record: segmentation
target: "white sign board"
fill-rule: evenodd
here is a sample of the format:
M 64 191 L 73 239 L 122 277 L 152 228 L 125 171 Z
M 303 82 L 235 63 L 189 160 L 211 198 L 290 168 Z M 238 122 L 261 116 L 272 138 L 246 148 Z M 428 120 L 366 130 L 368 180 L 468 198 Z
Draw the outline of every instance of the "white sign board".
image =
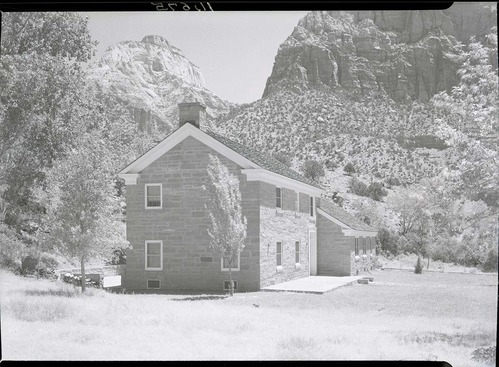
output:
M 121 286 L 121 277 L 120 275 L 118 276 L 108 276 L 103 278 L 103 288 L 114 287 Z

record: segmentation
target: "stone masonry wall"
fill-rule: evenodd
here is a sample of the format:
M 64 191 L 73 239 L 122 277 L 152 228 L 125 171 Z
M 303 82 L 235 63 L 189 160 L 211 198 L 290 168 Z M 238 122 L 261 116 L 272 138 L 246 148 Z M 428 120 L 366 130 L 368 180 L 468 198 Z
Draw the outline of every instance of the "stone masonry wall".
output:
M 335 276 L 347 276 L 351 275 L 351 248 L 355 245 L 354 237 L 348 237 L 343 234 L 340 226 L 321 215 L 318 213 L 317 231 L 318 253 L 318 275 Z
M 239 167 L 234 163 L 192 137 L 188 137 L 142 171 L 136 185 L 127 185 L 127 237 L 133 248 L 127 251 L 127 264 L 123 283 L 127 291 L 146 290 L 148 278 L 160 280 L 160 288 L 157 292 L 181 290 L 204 291 L 223 291 L 223 281 L 229 279 L 229 273 L 221 270 L 221 259 L 208 248 L 210 240 L 207 231 L 210 221 L 204 206 L 207 197 L 201 185 L 208 183 L 207 166 L 209 162 L 209 154 L 216 154 L 230 171 L 239 177 L 243 211 L 248 223 L 246 244 L 240 258 L 240 271 L 232 271 L 233 279 L 238 281 L 238 291 L 254 291 L 260 289 L 259 267 L 260 215 L 258 182 L 247 182 Z M 163 271 L 145 270 L 145 240 L 163 240 Z M 162 209 L 145 209 L 145 187 L 146 183 L 162 183 Z
M 351 275 L 360 275 L 365 274 L 374 269 L 375 261 L 376 257 L 375 248 L 375 241 L 373 236 L 372 239 L 372 247 L 370 251 L 368 244 L 366 247 L 366 252 L 364 255 L 363 251 L 362 244 L 359 236 L 359 255 L 355 256 L 355 245 L 354 241 L 351 248 L 351 252 L 350 256 L 351 260 Z
M 309 276 L 309 228 L 315 228 L 315 219 L 311 219 L 308 213 L 308 196 L 300 192 L 300 212 L 295 212 L 296 191 L 282 187 L 282 198 L 283 202 L 282 209 L 276 208 L 276 186 L 261 181 L 260 188 L 261 207 L 260 212 L 260 283 L 262 287 Z M 278 268 L 276 264 L 276 255 L 277 249 L 276 242 L 282 242 L 282 266 Z M 295 241 L 300 241 L 300 263 L 296 266 L 295 257 Z

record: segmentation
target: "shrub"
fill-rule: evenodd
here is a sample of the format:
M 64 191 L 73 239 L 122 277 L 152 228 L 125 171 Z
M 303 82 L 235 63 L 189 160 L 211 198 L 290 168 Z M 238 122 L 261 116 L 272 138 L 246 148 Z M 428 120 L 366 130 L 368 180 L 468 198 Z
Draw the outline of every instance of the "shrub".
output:
M 33 256 L 29 255 L 25 257 L 24 257 L 21 264 L 22 272 L 24 274 L 30 274 L 34 273 L 38 265 L 38 259 Z
M 122 248 L 118 248 L 114 249 L 112 254 L 111 256 L 106 262 L 107 265 L 122 265 L 126 264 L 126 250 Z
M 376 201 L 381 201 L 382 197 L 386 196 L 388 193 L 383 187 L 381 183 L 377 182 L 372 182 L 367 188 L 367 196 Z
M 362 182 L 353 176 L 350 182 L 350 192 L 357 195 L 362 196 L 366 196 L 367 192 L 367 185 Z
M 357 172 L 356 167 L 350 162 L 345 165 L 344 170 L 348 175 L 350 175 Z
M 497 272 L 498 270 L 498 255 L 496 250 L 495 249 L 491 249 L 488 253 L 485 261 L 482 266 L 482 271 L 487 272 Z
M 16 237 L 15 233 L 10 229 L 6 226 L 0 223 L 0 267 L 14 271 L 19 273 L 21 268 L 21 256 L 22 246 L 20 242 Z
M 325 161 L 325 165 L 328 170 L 336 170 L 334 169 L 338 168 L 338 163 L 331 159 L 329 159 Z
M 381 228 L 378 233 L 378 239 L 380 243 L 380 247 L 381 251 L 385 254 L 390 254 L 394 256 L 399 255 L 398 236 L 394 234 L 389 230 L 385 228 Z
M 419 255 L 415 266 L 415 274 L 422 274 L 423 266 L 422 268 L 421 259 Z
M 389 186 L 400 186 L 400 184 L 401 184 L 399 179 L 395 177 L 392 176 L 387 179 L 386 180 L 386 184 Z
M 39 262 L 38 267 L 50 271 L 57 269 L 59 264 L 56 258 L 53 256 L 45 253 L 41 255 Z

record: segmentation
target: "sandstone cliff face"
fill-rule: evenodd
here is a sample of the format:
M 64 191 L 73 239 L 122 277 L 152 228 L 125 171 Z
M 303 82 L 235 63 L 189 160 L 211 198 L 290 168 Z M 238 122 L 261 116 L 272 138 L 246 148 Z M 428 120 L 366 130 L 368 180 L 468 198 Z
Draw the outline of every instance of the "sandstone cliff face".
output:
M 109 48 L 101 58 L 89 67 L 89 73 L 94 82 L 102 89 L 109 91 L 118 96 L 129 105 L 130 111 L 135 120 L 143 129 L 150 130 L 154 127 L 164 132 L 168 132 L 177 127 L 178 103 L 196 100 L 205 103 L 208 117 L 214 117 L 227 112 L 233 104 L 219 98 L 207 89 L 202 75 L 198 67 L 189 61 L 179 49 L 160 36 L 151 35 L 145 37 L 140 41 L 127 41 L 121 42 Z
M 450 91 L 458 82 L 457 71 L 459 66 L 452 58 L 459 53 L 459 42 L 468 42 L 472 35 L 487 35 L 495 24 L 495 12 L 482 4 L 456 4 L 444 11 L 368 11 L 346 12 L 312 12 L 300 20 L 293 32 L 280 47 L 263 95 L 265 97 L 284 87 L 300 91 L 311 89 L 326 91 L 340 89 L 357 94 L 366 95 L 385 94 L 398 101 L 422 100 L 427 101 L 435 94 L 441 91 Z M 476 22 L 476 26 L 469 25 Z

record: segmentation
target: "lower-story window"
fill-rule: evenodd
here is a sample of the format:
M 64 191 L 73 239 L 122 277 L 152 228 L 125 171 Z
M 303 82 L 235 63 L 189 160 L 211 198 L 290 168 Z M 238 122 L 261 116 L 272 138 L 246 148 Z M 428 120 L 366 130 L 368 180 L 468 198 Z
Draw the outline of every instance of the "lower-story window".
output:
M 359 254 L 359 238 L 356 237 L 355 240 L 355 255 L 358 256 Z
M 282 266 L 282 242 L 276 242 L 276 266 Z
M 145 270 L 162 270 L 163 266 L 163 258 L 162 260 L 163 252 L 163 241 L 149 240 L 151 241 L 145 241 Z
M 160 287 L 160 280 L 153 280 L 149 279 L 148 281 L 147 279 L 147 289 L 159 289 Z
M 367 238 L 363 237 L 362 239 L 363 251 L 364 256 L 367 252 L 366 245 L 367 247 Z
M 295 263 L 298 264 L 300 263 L 300 243 L 301 242 L 297 241 L 295 243 Z
M 223 284 L 224 290 L 230 290 L 230 280 L 225 280 Z M 237 289 L 238 282 L 234 280 L 233 279 L 234 286 L 234 290 L 238 290 Z

